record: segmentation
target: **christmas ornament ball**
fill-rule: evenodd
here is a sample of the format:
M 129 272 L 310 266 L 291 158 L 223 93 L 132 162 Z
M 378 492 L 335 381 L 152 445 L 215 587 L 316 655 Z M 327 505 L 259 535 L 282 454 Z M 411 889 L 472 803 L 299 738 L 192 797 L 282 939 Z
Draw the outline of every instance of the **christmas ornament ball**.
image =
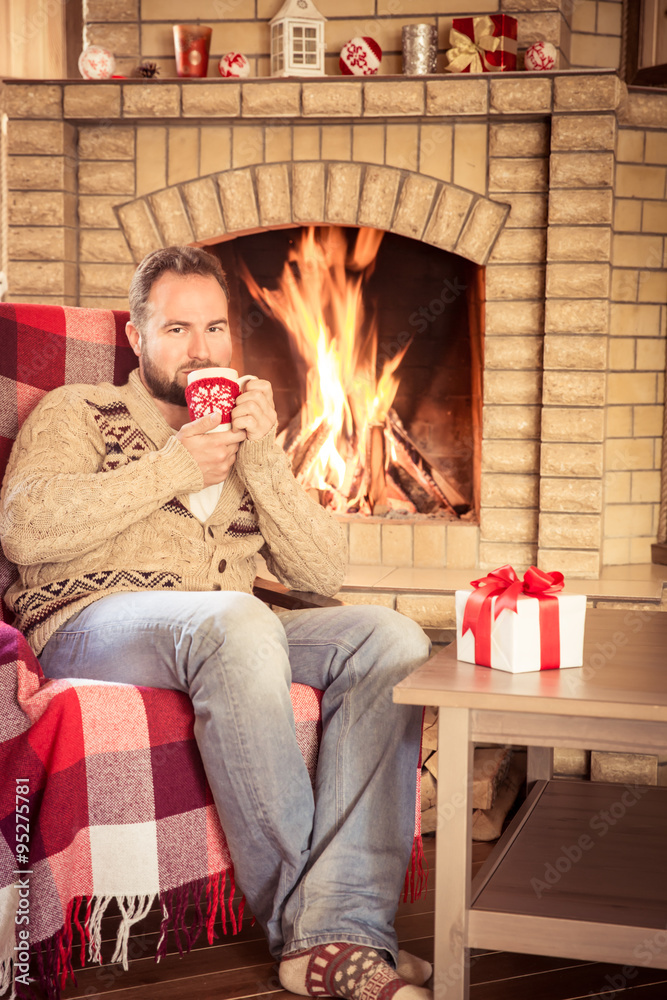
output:
M 527 71 L 545 71 L 554 69 L 556 63 L 557 51 L 555 47 L 552 43 L 543 41 L 538 41 L 528 48 L 525 54 L 524 64 Z
M 377 74 L 379 69 L 382 57 L 382 50 L 379 44 L 371 37 L 355 37 L 346 43 L 341 50 L 340 54 L 339 65 L 343 75 L 350 75 L 365 76 Z
M 92 45 L 86 47 L 82 52 L 78 61 L 78 68 L 83 78 L 92 80 L 107 79 L 111 78 L 114 72 L 115 66 L 115 59 L 112 53 L 101 46 Z
M 248 60 L 241 52 L 230 52 L 220 58 L 218 65 L 219 74 L 223 77 L 234 78 L 244 78 L 249 76 L 250 72 L 250 65 Z

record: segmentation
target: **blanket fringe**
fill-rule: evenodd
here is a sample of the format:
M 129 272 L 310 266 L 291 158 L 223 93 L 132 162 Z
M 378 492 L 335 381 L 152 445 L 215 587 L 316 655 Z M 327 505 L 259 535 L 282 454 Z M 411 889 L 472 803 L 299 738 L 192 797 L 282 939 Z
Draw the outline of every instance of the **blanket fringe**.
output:
M 81 923 L 80 918 L 80 912 L 81 904 L 85 897 L 77 897 L 74 901 L 73 913 L 74 917 L 74 924 L 79 934 L 80 948 L 80 964 L 83 968 L 85 964 L 85 958 L 86 942 L 88 934 L 88 922 L 86 918 L 85 928 Z
M 12 958 L 8 957 L 0 962 L 0 996 L 4 996 L 12 987 L 11 993 L 8 1000 L 15 1000 L 16 995 L 13 986 L 13 962 Z
M 403 902 L 409 900 L 413 903 L 421 897 L 427 890 L 428 874 L 428 865 L 424 854 L 421 836 L 416 836 L 413 841 L 411 859 L 406 873 L 404 885 Z
M 150 910 L 156 897 L 156 893 L 136 897 L 119 897 L 117 901 L 121 914 L 121 923 L 118 929 L 116 948 L 111 959 L 111 964 L 121 963 L 124 971 L 128 971 L 128 946 L 131 930 L 134 925 L 145 918 Z
M 61 990 L 65 988 L 68 978 L 77 985 L 72 963 L 74 944 L 73 928 L 77 928 L 81 937 L 82 947 L 80 954 L 81 965 L 85 965 L 85 935 L 79 919 L 79 910 L 84 897 L 74 897 L 69 903 L 62 928 L 50 938 L 30 945 L 31 961 L 31 978 L 37 982 L 49 1000 L 59 1000 Z M 34 992 L 29 988 L 25 992 L 23 985 L 14 982 L 14 990 L 8 1000 L 21 1000 L 25 997 L 34 997 Z M 0 979 L 0 994 L 4 981 Z M 91 902 L 88 903 L 89 915 Z M 36 965 L 37 975 L 34 975 Z
M 210 876 L 207 884 L 206 891 L 207 904 L 206 927 L 207 939 L 210 946 L 216 937 L 214 926 L 220 894 L 220 878 L 217 876 Z M 222 892 L 224 895 L 225 875 L 224 870 L 222 876 Z M 224 906 L 223 908 L 223 918 L 224 916 Z
M 62 971 L 62 961 L 60 943 L 64 933 L 64 927 L 51 938 L 31 945 L 31 951 L 37 962 L 38 976 L 34 977 L 38 982 L 49 1000 L 59 1000 L 63 982 Z M 30 989 L 25 994 L 22 988 L 17 988 L 17 998 L 35 996 Z
M 78 949 L 81 967 L 85 965 L 87 943 L 89 962 L 102 965 L 102 920 L 114 899 L 121 913 L 115 948 L 109 964 L 120 964 L 126 972 L 129 966 L 129 944 L 132 928 L 147 916 L 155 902 L 156 894 L 133 896 L 74 897 L 67 908 L 63 927 L 51 937 L 41 942 L 31 943 L 31 976 L 48 1000 L 59 1000 L 69 978 L 77 986 L 72 961 Z M 169 930 L 173 931 L 178 951 L 182 955 L 190 951 L 204 929 L 210 943 L 217 937 L 215 925 L 219 909 L 224 935 L 229 921 L 233 934 L 241 931 L 244 897 L 234 911 L 235 880 L 232 872 L 224 871 L 159 894 L 162 911 L 162 919 L 156 953 L 156 962 L 166 955 Z M 13 983 L 13 959 L 8 957 L 0 963 L 0 997 L 13 990 L 4 1000 L 22 1000 L 34 997 L 34 990 Z M 192 903 L 193 911 L 187 914 Z
M 403 902 L 407 902 L 408 898 L 412 904 L 427 891 L 428 873 L 428 865 L 424 853 L 421 832 L 420 798 L 422 759 L 423 761 L 423 731 L 426 708 L 423 708 L 421 725 L 422 741 L 420 741 L 419 756 L 417 768 L 417 790 L 415 828 L 416 832 L 413 843 L 410 861 L 405 876 L 403 898 Z
M 76 985 L 76 981 L 72 966 L 72 955 L 73 933 L 72 929 L 73 909 L 76 902 L 76 898 L 70 901 L 66 914 L 62 933 L 57 943 L 57 961 L 61 971 L 61 989 L 65 986 L 69 974 Z
M 158 962 L 166 955 L 168 932 L 173 930 L 178 951 L 181 956 L 191 950 L 205 928 L 208 943 L 212 944 L 216 937 L 215 924 L 219 907 L 223 934 L 228 934 L 227 921 L 231 923 L 231 934 L 237 934 L 242 928 L 242 920 L 245 897 L 241 899 L 237 914 L 234 908 L 235 882 L 233 869 L 229 873 L 229 896 L 226 895 L 227 881 L 227 871 L 209 877 L 161 894 L 160 899 L 163 915 L 156 955 Z M 194 913 L 189 926 L 186 919 L 191 893 L 193 897 Z
M 101 950 L 102 944 L 102 920 L 108 907 L 114 898 L 110 894 L 89 902 L 90 916 L 87 912 L 86 921 L 86 925 L 89 935 L 89 958 L 91 962 L 96 962 L 101 965 L 103 962 Z

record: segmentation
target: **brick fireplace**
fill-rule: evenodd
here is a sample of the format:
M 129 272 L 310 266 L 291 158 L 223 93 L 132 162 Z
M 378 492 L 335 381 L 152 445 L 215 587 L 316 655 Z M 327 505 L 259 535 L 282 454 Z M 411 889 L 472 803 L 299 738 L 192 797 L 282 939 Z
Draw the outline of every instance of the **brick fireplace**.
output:
M 667 112 L 663 95 L 630 94 L 612 71 L 427 78 L 216 81 L 5 82 L 3 96 L 6 119 L 3 154 L 6 213 L 3 243 L 10 300 L 124 308 L 134 262 L 156 247 L 182 242 L 209 245 L 259 231 L 306 225 L 369 226 L 452 253 L 485 269 L 484 348 L 479 523 L 349 521 L 351 560 L 355 563 L 490 568 L 509 561 L 518 569 L 533 563 L 574 576 L 596 576 L 604 563 L 649 561 L 657 525 L 664 369 L 664 212 Z

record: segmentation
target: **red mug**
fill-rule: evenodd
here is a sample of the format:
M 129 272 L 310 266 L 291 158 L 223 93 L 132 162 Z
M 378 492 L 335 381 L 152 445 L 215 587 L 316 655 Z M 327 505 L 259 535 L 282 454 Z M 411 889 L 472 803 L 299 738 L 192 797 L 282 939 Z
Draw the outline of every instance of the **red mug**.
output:
M 229 368 L 209 368 L 192 371 L 188 375 L 188 382 L 185 392 L 191 419 L 195 420 L 211 412 L 220 411 L 222 415 L 221 423 L 211 431 L 231 430 L 231 411 L 235 408 L 237 398 L 247 382 L 257 378 L 253 375 L 239 376 L 236 370 Z

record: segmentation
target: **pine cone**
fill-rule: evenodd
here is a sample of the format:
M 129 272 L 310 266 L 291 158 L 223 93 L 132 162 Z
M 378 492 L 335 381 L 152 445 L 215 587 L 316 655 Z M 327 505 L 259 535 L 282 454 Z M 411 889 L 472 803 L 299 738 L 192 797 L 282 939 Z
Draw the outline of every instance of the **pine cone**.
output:
M 138 73 L 141 77 L 148 78 L 152 78 L 158 76 L 160 72 L 160 70 L 156 63 L 152 62 L 142 62 L 138 68 Z

